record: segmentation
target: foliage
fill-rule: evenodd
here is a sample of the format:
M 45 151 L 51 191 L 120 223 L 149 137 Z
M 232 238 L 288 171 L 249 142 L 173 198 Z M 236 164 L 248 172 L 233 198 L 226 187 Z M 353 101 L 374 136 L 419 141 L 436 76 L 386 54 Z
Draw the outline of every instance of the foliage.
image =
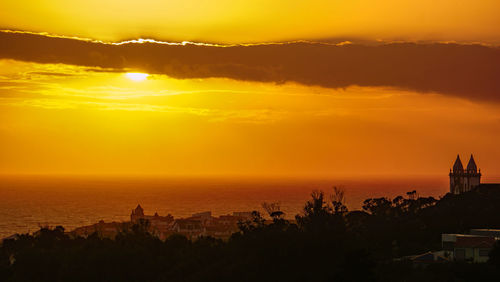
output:
M 34 234 L 24 234 L 13 240 L 5 240 L 0 248 L 0 281 L 403 281 L 493 281 L 500 273 L 500 245 L 493 250 L 489 264 L 463 265 L 453 263 L 417 268 L 404 262 L 393 262 L 394 258 L 440 249 L 440 233 L 464 232 L 471 228 L 499 228 L 500 201 L 500 191 L 481 189 L 458 195 L 448 195 L 438 200 L 431 197 L 420 197 L 415 191 L 390 199 L 385 198 L 367 199 L 364 203 L 362 211 L 349 211 L 345 205 L 345 195 L 341 189 L 334 188 L 330 196 L 320 191 L 313 192 L 302 213 L 293 220 L 286 220 L 277 202 L 262 205 L 272 220 L 267 222 L 260 213 L 254 211 L 251 220 L 239 223 L 240 231 L 226 241 L 205 237 L 192 241 L 181 235 L 173 235 L 162 241 L 148 232 L 149 222 L 143 221 L 122 230 L 114 240 L 103 238 L 96 233 L 86 238 L 74 238 L 69 236 L 61 226 L 53 228 L 42 228 Z

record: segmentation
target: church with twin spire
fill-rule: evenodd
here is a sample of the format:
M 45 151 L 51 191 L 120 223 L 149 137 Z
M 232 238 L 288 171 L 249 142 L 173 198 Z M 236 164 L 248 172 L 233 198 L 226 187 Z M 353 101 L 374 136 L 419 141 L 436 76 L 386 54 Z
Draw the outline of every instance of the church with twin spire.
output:
M 450 169 L 449 178 L 450 176 L 450 193 L 455 194 L 460 194 L 471 190 L 476 187 L 480 185 L 481 173 L 480 169 L 478 169 L 472 154 L 465 170 L 464 169 L 459 155 L 458 154 L 452 169 Z

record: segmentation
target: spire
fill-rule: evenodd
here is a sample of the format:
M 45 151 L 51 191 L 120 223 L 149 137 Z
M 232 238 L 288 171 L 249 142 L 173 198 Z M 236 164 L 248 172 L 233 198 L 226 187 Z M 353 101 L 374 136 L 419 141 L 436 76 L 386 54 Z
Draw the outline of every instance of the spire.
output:
M 139 215 L 143 216 L 144 214 L 144 213 L 143 209 L 140 205 L 139 203 L 135 210 L 135 215 Z
M 457 158 L 453 166 L 453 172 L 456 173 L 462 173 L 464 169 L 463 168 L 462 162 L 461 161 L 459 155 L 457 155 Z
M 475 172 L 473 173 L 477 172 L 477 167 L 472 154 L 471 155 L 471 156 L 467 166 L 467 171 L 470 172 Z

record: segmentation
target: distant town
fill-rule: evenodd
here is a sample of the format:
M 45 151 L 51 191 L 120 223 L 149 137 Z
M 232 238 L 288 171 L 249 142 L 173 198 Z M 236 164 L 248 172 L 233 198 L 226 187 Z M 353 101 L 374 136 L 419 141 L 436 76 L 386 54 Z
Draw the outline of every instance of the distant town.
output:
M 196 213 L 187 218 L 180 218 L 176 219 L 171 215 L 162 216 L 157 213 L 153 215 L 146 215 L 140 204 L 130 212 L 130 221 L 126 222 L 114 222 L 108 223 L 101 221 L 92 225 L 80 227 L 70 232 L 72 235 L 86 237 L 92 234 L 96 233 L 100 236 L 108 238 L 113 238 L 122 230 L 126 229 L 134 224 L 146 224 L 149 232 L 163 240 L 173 234 L 180 234 L 185 236 L 190 239 L 195 239 L 202 236 L 208 236 L 220 239 L 227 239 L 234 233 L 239 231 L 238 222 L 251 220 L 252 216 L 252 212 L 234 212 L 230 215 L 222 215 L 215 218 L 210 211 Z

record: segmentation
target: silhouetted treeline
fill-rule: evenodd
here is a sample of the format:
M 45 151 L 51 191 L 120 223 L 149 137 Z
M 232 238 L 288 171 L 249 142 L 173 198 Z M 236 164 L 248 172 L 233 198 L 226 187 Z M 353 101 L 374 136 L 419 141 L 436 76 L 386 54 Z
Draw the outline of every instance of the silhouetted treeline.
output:
M 192 241 L 180 235 L 172 235 L 163 242 L 148 232 L 147 222 L 142 222 L 120 232 L 114 240 L 102 238 L 95 234 L 85 238 L 72 238 L 59 226 L 53 229 L 43 228 L 34 235 L 21 235 L 15 240 L 5 240 L 0 250 L 0 281 L 423 281 L 497 281 L 500 274 L 500 247 L 496 247 L 490 254 L 490 262 L 485 264 L 444 263 L 425 266 L 416 266 L 408 262 L 393 259 L 441 248 L 441 233 L 452 233 L 465 232 L 472 228 L 500 228 L 500 190 L 484 188 L 459 195 L 448 195 L 438 200 L 431 197 L 419 197 L 415 191 L 391 200 L 385 198 L 369 199 L 364 202 L 363 211 L 348 211 L 344 203 L 344 193 L 336 188 L 330 196 L 316 191 L 305 206 L 302 214 L 296 216 L 295 220 L 287 220 L 277 205 L 268 204 L 264 206 L 272 220 L 267 222 L 260 213 L 254 211 L 252 220 L 240 223 L 240 232 L 235 234 L 227 241 L 204 237 Z

